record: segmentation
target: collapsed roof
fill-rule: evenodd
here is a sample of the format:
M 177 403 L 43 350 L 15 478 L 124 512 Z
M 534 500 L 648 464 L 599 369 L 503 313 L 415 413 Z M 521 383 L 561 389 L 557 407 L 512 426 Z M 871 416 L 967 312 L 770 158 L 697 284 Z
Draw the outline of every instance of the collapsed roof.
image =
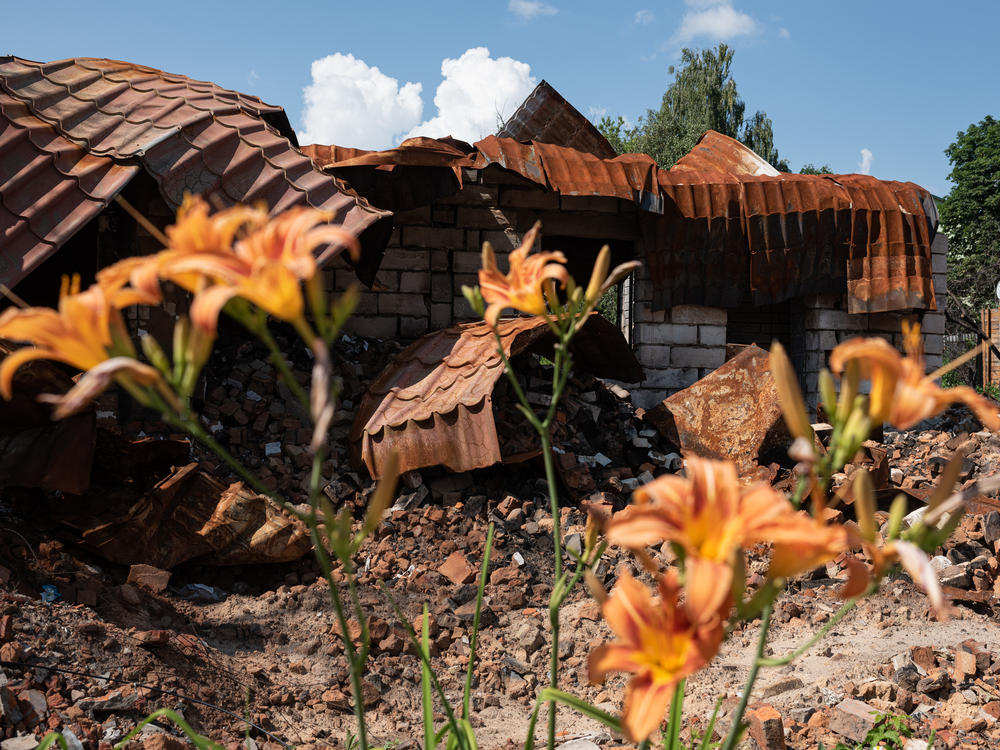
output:
M 366 465 L 372 477 L 379 478 L 391 452 L 398 452 L 401 472 L 440 464 L 457 472 L 490 466 L 503 460 L 492 407 L 492 393 L 504 370 L 493 329 L 483 322 L 461 324 L 427 334 L 402 351 L 369 387 L 359 406 L 350 436 L 356 462 Z M 593 313 L 570 346 L 577 366 L 596 375 L 633 382 L 642 378 L 642 371 L 629 346 L 617 327 Z M 502 320 L 496 329 L 507 357 L 512 358 L 528 351 L 550 355 L 555 339 L 545 319 L 537 317 Z
M 302 204 L 332 212 L 335 221 L 360 237 L 364 256 L 358 274 L 372 279 L 391 230 L 391 213 L 371 206 L 332 176 L 321 171 L 298 150 L 295 135 L 282 108 L 218 86 L 131 63 L 82 57 L 43 64 L 10 56 L 0 58 L 0 282 L 12 287 L 26 276 L 107 205 L 142 168 L 154 178 L 166 203 L 176 210 L 186 192 L 204 194 L 223 206 L 262 200 L 274 214 Z
M 563 195 L 612 197 L 633 202 L 637 207 L 637 237 L 654 286 L 654 308 L 690 303 L 734 308 L 751 291 L 755 304 L 774 303 L 811 293 L 847 291 L 849 313 L 936 308 L 931 265 L 931 245 L 937 226 L 937 210 L 929 192 L 912 183 L 881 180 L 867 175 L 804 175 L 780 173 L 740 142 L 710 130 L 669 170 L 660 169 L 648 154 L 627 154 L 608 159 L 556 144 L 488 136 L 466 151 L 452 140 L 412 139 L 387 152 L 345 152 L 335 147 L 303 147 L 324 170 L 343 178 L 375 203 L 384 200 L 396 210 L 427 204 L 462 187 L 462 167 L 482 169 L 492 165 L 516 174 L 532 185 Z

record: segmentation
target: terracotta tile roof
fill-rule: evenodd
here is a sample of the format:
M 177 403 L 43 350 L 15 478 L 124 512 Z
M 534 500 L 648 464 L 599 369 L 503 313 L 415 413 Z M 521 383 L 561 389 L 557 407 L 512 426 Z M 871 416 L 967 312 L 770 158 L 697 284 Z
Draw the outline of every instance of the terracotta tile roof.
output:
M 462 324 L 428 334 L 405 349 L 368 389 L 358 409 L 351 435 L 356 461 L 365 463 L 373 477 L 379 477 L 385 457 L 394 449 L 400 452 L 400 472 L 440 464 L 456 472 L 493 465 L 502 459 L 492 409 L 492 392 L 504 369 L 492 330 L 483 322 Z M 579 366 L 596 374 L 633 382 L 641 379 L 641 370 L 625 339 L 615 327 L 595 314 L 574 341 L 574 358 Z M 551 351 L 552 337 L 544 320 L 536 318 L 517 318 L 500 322 L 499 333 L 508 357 L 528 351 Z
M 42 64 L 13 57 L 0 57 L 0 86 L 3 138 L 0 142 L 0 226 L 4 239 L 0 280 L 14 284 L 106 205 L 143 166 L 158 182 L 163 197 L 172 208 L 179 206 L 185 192 L 205 193 L 225 205 L 263 200 L 274 213 L 302 203 L 332 212 L 335 221 L 361 237 L 364 256 L 358 275 L 373 277 L 391 229 L 390 213 L 371 206 L 333 177 L 322 172 L 296 148 L 295 136 L 282 109 L 255 98 L 203 82 L 124 62 L 85 57 Z M 28 202 L 26 186 L 39 180 L 61 187 L 48 202 Z M 88 172 L 95 180 L 80 180 L 74 170 Z M 53 150 L 59 151 L 60 161 L 51 157 Z M 320 260 L 334 253 L 331 246 Z M 35 241 L 24 239 L 30 231 Z

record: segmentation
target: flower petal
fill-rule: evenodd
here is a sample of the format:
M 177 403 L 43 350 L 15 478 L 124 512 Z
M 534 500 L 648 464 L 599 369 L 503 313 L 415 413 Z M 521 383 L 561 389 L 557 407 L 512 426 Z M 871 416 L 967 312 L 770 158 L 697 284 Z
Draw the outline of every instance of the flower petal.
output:
M 630 681 L 626 689 L 622 720 L 623 731 L 631 742 L 641 742 L 649 737 L 662 723 L 671 701 L 677 680 L 667 681 L 657 681 L 649 674 L 637 676 Z

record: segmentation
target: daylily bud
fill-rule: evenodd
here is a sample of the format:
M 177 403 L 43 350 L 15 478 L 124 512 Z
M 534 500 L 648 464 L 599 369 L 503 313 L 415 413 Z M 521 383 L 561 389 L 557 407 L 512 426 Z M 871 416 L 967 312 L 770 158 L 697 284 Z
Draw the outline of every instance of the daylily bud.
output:
M 601 295 L 603 285 L 610 267 L 611 254 L 609 245 L 604 245 L 601 249 L 596 260 L 585 294 L 585 300 L 589 303 L 594 303 Z
M 858 524 L 863 538 L 869 541 L 874 541 L 876 533 L 874 516 L 875 504 L 874 491 L 870 476 L 864 468 L 855 472 L 853 484 L 854 492 L 854 507 Z
M 463 294 L 472 309 L 478 316 L 482 317 L 485 310 L 485 303 L 480 290 L 478 286 L 472 287 L 464 285 L 461 288 Z
M 584 580 L 587 587 L 594 599 L 601 605 L 607 600 L 608 596 L 601 582 L 592 571 L 589 570 L 584 573 Z
M 890 509 L 890 514 L 887 526 L 887 539 L 892 540 L 898 537 L 901 529 L 903 519 L 906 514 L 907 508 L 907 501 L 906 496 L 900 493 L 894 499 Z
M 161 372 L 165 374 L 169 374 L 170 364 L 162 348 L 156 339 L 148 333 L 140 337 L 141 347 L 148 361 Z
M 806 439 L 811 442 L 815 437 L 805 407 L 794 369 L 783 347 L 779 342 L 775 341 L 772 345 L 770 355 L 770 365 L 775 382 L 779 401 L 788 427 L 793 436 Z
M 819 374 L 819 389 L 823 406 L 829 420 L 835 421 L 837 416 L 837 396 L 832 375 L 825 367 Z

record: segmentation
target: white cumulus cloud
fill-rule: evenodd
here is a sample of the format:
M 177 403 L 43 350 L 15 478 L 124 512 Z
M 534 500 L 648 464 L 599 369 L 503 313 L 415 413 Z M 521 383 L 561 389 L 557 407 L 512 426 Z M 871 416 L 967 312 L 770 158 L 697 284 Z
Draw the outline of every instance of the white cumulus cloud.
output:
M 439 137 L 450 135 L 466 141 L 475 141 L 497 129 L 498 124 L 516 108 L 538 83 L 530 73 L 530 65 L 508 57 L 491 58 L 489 49 L 483 46 L 469 49 L 458 58 L 442 60 L 441 68 L 442 80 L 435 93 L 434 103 L 437 108 L 437 115 L 411 128 L 406 137 L 420 136 Z
M 759 23 L 749 15 L 735 9 L 730 0 L 684 0 L 689 8 L 682 19 L 681 25 L 675 36 L 676 43 L 684 43 L 697 38 L 705 38 L 713 40 L 727 40 L 735 37 L 755 34 L 759 29 Z
M 871 167 L 873 160 L 873 152 L 867 148 L 862 148 L 860 152 L 861 157 L 858 163 L 859 173 L 867 175 L 871 173 Z
M 422 84 L 410 82 L 400 85 L 398 81 L 350 54 L 337 53 L 314 61 L 311 66 L 312 81 L 304 90 L 303 131 L 298 135 L 301 143 L 334 144 L 359 148 L 384 149 L 398 144 L 400 134 L 406 132 L 419 122 L 423 114 Z
M 538 16 L 553 16 L 559 11 L 554 7 L 538 0 L 509 0 L 508 6 L 508 10 L 518 16 L 525 20 L 530 20 Z
M 634 14 L 634 23 L 638 25 L 650 25 L 655 19 L 653 12 L 647 9 L 641 9 Z

